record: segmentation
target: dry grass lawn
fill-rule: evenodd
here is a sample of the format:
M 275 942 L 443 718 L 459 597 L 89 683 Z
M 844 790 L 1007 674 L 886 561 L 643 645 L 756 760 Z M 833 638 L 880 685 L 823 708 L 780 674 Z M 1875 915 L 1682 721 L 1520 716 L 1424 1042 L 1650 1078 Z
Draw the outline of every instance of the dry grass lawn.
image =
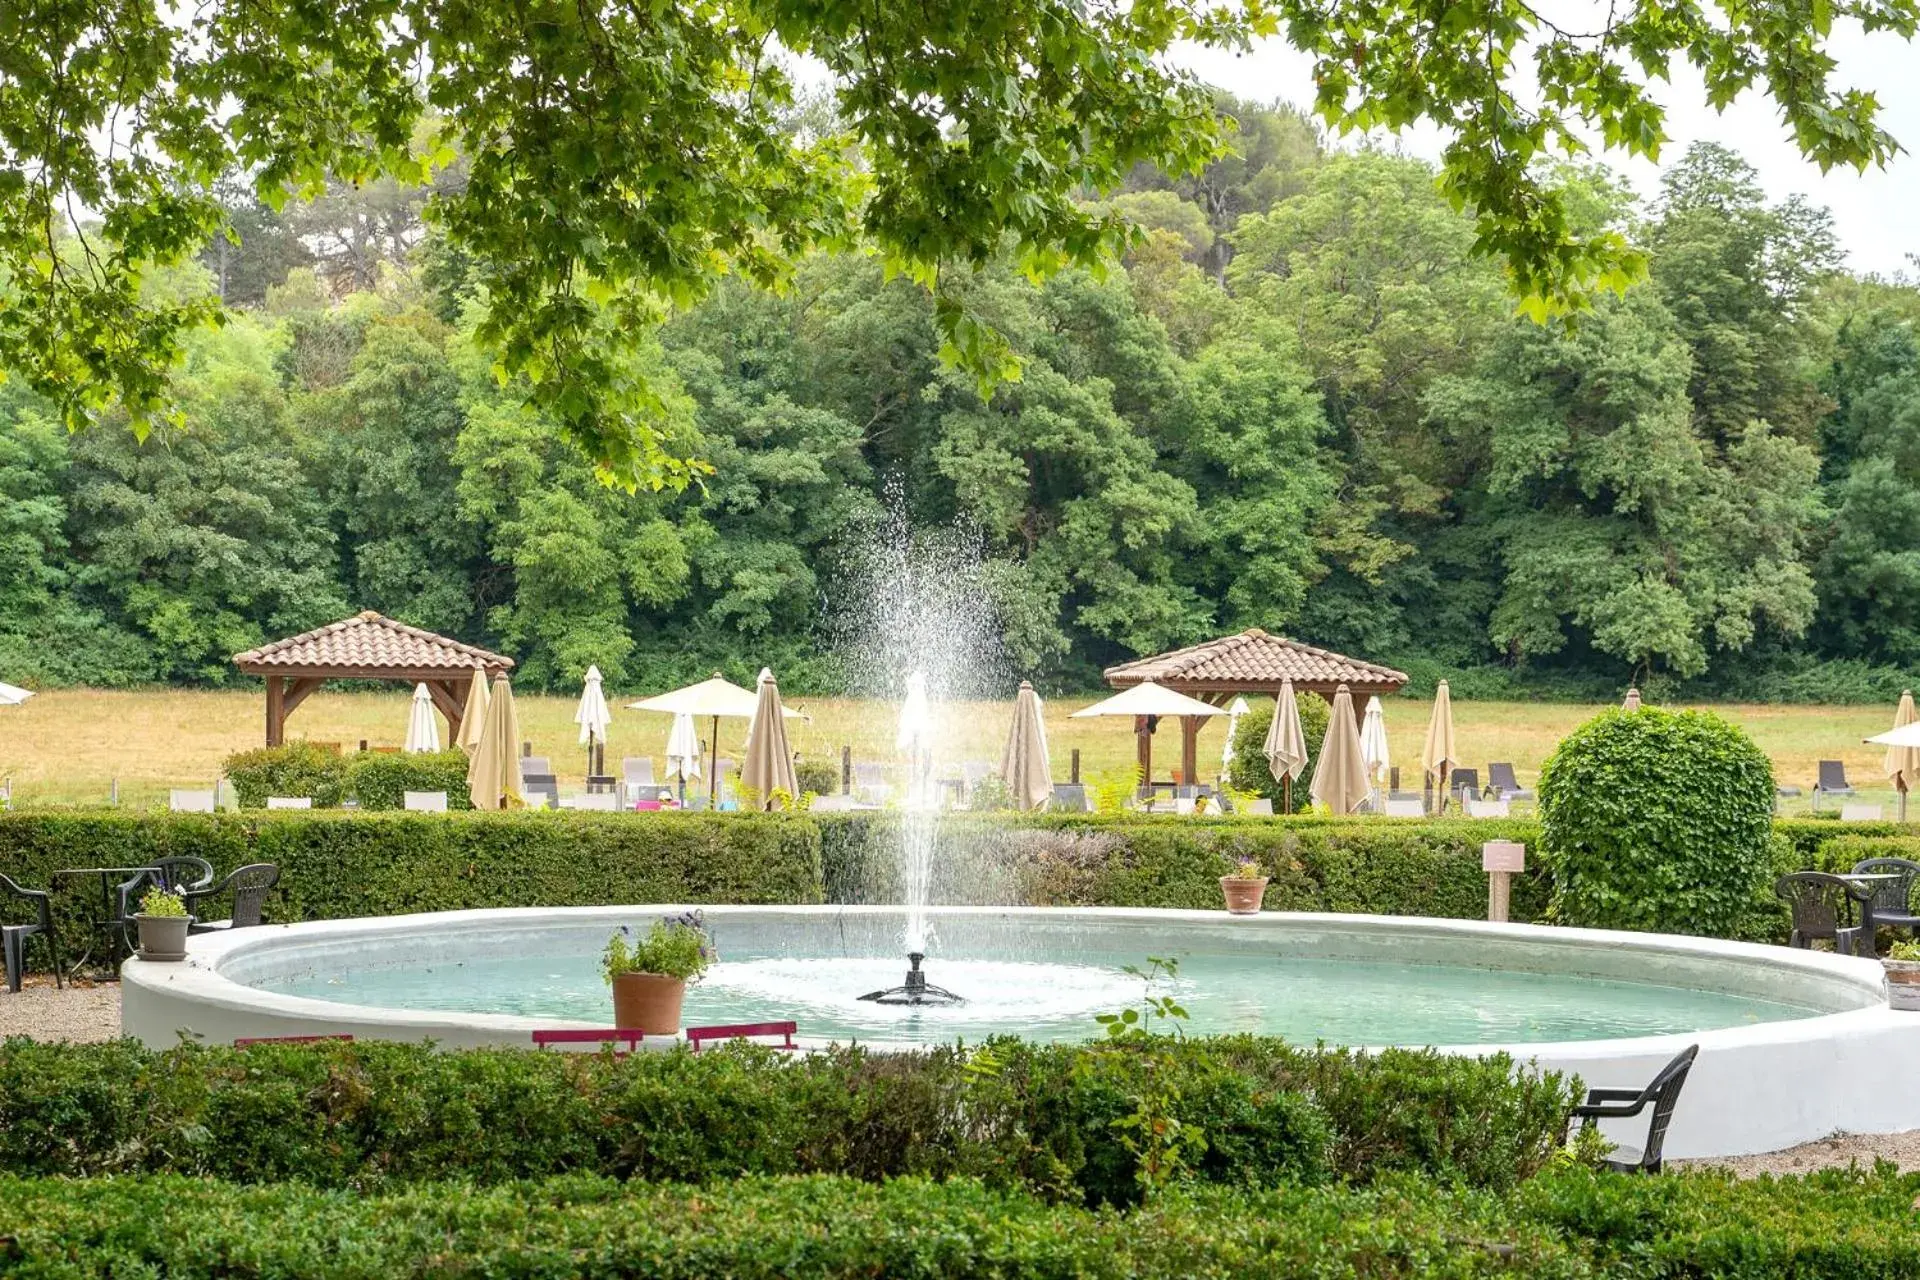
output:
M 169 787 L 211 787 L 226 755 L 262 742 L 263 696 L 257 692 L 54 690 L 0 713 L 0 777 L 11 777 L 16 804 L 93 804 L 106 802 L 117 779 L 121 804 L 141 807 L 162 802 Z M 1860 740 L 1891 725 L 1892 708 L 1731 705 L 1714 709 L 1745 727 L 1772 757 L 1780 782 L 1807 787 L 1821 758 L 1842 759 L 1863 800 L 1890 803 L 1879 751 Z M 1526 783 L 1565 733 L 1599 709 L 1585 705 L 1455 701 L 1456 735 L 1466 763 L 1483 768 L 1491 760 L 1511 760 Z M 790 722 L 791 742 L 804 758 L 837 759 L 843 743 L 860 759 L 889 760 L 893 755 L 893 708 L 886 704 L 829 698 L 789 700 L 812 719 Z M 404 739 L 409 692 L 398 686 L 386 693 L 316 694 L 289 721 L 289 734 L 318 741 L 395 746 Z M 1071 750 L 1080 749 L 1086 774 L 1124 768 L 1134 757 L 1130 720 L 1069 720 L 1066 715 L 1091 699 L 1061 699 L 1047 704 L 1048 733 L 1057 777 L 1065 777 Z M 517 698 L 524 738 L 553 760 L 565 785 L 586 773 L 569 697 Z M 1010 716 L 1010 703 L 962 704 L 946 709 L 958 758 L 997 760 Z M 619 710 L 619 698 L 608 756 L 651 754 L 659 764 L 670 722 L 666 716 Z M 1392 757 L 1414 776 L 1430 707 L 1426 702 L 1394 698 L 1385 703 Z M 1223 746 L 1223 719 L 1205 729 L 1199 743 L 1204 774 L 1216 770 Z M 1156 739 L 1157 775 L 1178 762 L 1179 733 L 1169 724 Z M 744 722 L 720 722 L 721 753 L 738 756 Z

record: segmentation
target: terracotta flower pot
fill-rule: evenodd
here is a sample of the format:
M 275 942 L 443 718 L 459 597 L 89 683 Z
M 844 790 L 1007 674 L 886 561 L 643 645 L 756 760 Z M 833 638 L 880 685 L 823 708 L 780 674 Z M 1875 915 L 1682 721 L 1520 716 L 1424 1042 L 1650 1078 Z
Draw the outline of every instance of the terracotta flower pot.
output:
M 685 979 L 636 972 L 615 975 L 612 984 L 615 1026 L 623 1030 L 639 1030 L 650 1035 L 674 1035 L 680 1030 L 682 1006 L 686 985 Z
M 1226 908 L 1229 913 L 1244 915 L 1256 914 L 1261 910 L 1264 892 L 1269 882 L 1269 876 L 1254 877 L 1222 876 L 1219 881 L 1225 897 Z
M 1889 1004 L 1892 1008 L 1906 1010 L 1920 1010 L 1920 961 L 1883 959 L 1882 963 L 1886 978 Z
M 149 961 L 178 961 L 185 959 L 189 920 L 188 916 L 157 916 L 140 913 L 133 917 L 137 924 L 141 959 Z

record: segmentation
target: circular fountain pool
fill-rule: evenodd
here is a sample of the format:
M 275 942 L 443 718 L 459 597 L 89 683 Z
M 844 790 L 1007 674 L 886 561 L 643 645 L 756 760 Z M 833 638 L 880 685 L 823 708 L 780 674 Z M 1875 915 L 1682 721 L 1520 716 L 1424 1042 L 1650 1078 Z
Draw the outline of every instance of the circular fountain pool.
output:
M 1357 1046 L 1415 1045 L 1477 1054 L 1503 1048 L 1608 1086 L 1642 1082 L 1680 1046 L 1702 1045 L 1691 1096 L 1703 1076 L 1730 1093 L 1675 1123 L 1675 1152 L 1755 1150 L 1862 1124 L 1850 1115 L 1888 1106 L 1889 1091 L 1866 1088 L 1810 1102 L 1819 1079 L 1920 1049 L 1920 1019 L 1887 1010 L 1879 967 L 1871 961 L 1703 939 L 1407 918 L 1111 909 L 934 908 L 926 978 L 967 998 L 957 1007 L 876 1005 L 858 996 L 902 983 L 901 908 L 716 906 L 705 911 L 723 960 L 687 997 L 687 1025 L 795 1019 L 806 1043 L 840 1040 L 899 1047 L 1000 1034 L 1069 1041 L 1100 1034 L 1093 1015 L 1140 1003 L 1145 984 L 1125 969 L 1171 957 L 1179 973 L 1155 987 L 1188 1009 L 1187 1034 L 1250 1032 Z M 677 905 L 461 912 L 259 928 L 194 938 L 185 964 L 128 963 L 123 978 L 123 1027 L 151 1044 L 172 1044 L 182 1030 L 211 1039 L 346 1032 L 362 1038 L 431 1039 L 446 1045 L 526 1044 L 534 1027 L 607 1025 L 611 1010 L 597 955 L 614 927 L 649 923 Z

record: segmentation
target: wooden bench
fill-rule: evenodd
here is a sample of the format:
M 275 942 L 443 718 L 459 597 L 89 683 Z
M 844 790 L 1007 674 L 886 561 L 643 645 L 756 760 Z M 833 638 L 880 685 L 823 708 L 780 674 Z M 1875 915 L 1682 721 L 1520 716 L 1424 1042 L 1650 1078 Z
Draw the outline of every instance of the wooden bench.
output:
M 783 1050 L 794 1050 L 798 1048 L 793 1039 L 798 1024 L 792 1020 L 772 1022 L 687 1028 L 684 1037 L 693 1051 L 698 1052 L 702 1044 L 714 1041 L 778 1036 L 782 1038 L 782 1043 L 771 1047 Z

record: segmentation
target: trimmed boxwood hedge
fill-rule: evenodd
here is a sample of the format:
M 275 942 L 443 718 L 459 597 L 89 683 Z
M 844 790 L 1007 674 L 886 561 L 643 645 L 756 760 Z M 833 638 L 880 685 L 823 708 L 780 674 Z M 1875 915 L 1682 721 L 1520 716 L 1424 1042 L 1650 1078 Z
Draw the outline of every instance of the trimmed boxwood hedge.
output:
M 286 921 L 487 907 L 584 905 L 650 902 L 808 903 L 820 901 L 819 834 L 811 824 L 776 815 L 531 812 L 441 814 L 263 811 L 234 814 L 191 814 L 37 810 L 0 815 L 0 870 L 29 886 L 46 887 L 57 868 L 141 865 L 164 855 L 189 854 L 206 858 L 220 874 L 250 862 L 272 862 L 281 868 L 280 884 L 265 906 L 269 920 Z M 56 920 L 70 954 L 83 918 L 98 911 L 95 882 L 87 880 L 55 897 Z
M 1920 1177 L 1885 1168 L 1743 1182 L 1707 1172 L 1635 1177 L 1556 1169 L 1503 1196 L 1399 1179 L 1369 1188 L 1200 1189 L 1169 1194 L 1125 1214 L 1057 1204 L 963 1179 L 937 1183 L 909 1177 L 879 1184 L 830 1177 L 748 1178 L 715 1187 L 645 1186 L 580 1175 L 489 1188 L 431 1183 L 372 1196 L 292 1182 L 260 1188 L 167 1175 L 81 1180 L 0 1178 L 0 1267 L 13 1276 L 66 1280 L 162 1275 L 172 1280 L 221 1280 L 238 1275 L 322 1280 L 411 1275 L 559 1280 L 585 1275 L 684 1280 L 868 1280 L 876 1276 L 1165 1280 L 1190 1277 L 1311 1276 L 1319 1280 L 1461 1280 L 1484 1277 L 1589 1280 L 1904 1280 L 1920 1273 Z
M 504 1187 L 425 1186 L 373 1198 L 295 1184 L 244 1188 L 178 1177 L 61 1182 L 0 1178 L 0 1263 L 9 1275 L 63 1280 L 160 1275 L 175 1280 L 227 1280 L 235 1276 L 308 1280 L 413 1276 L 571 1280 L 582 1276 L 661 1280 L 872 1280 L 1190 1280 L 1251 1276 L 1311 1276 L 1318 1280 L 1454 1280 L 1497 1276 L 1576 1280 L 1593 1275 L 1578 1251 L 1531 1224 L 1509 1222 L 1498 1200 L 1436 1195 L 1427 1186 L 1170 1197 L 1127 1215 L 1057 1205 L 963 1181 L 904 1179 L 878 1185 L 833 1178 L 749 1179 L 719 1187 L 638 1187 L 583 1175 Z
M 973 1177 L 1067 1202 L 1133 1204 L 1142 1190 L 1131 1118 L 1146 1108 L 1206 1138 L 1186 1164 L 1200 1181 L 1243 1186 L 1320 1183 L 1414 1171 L 1464 1185 L 1507 1188 L 1540 1168 L 1557 1148 L 1578 1085 L 1557 1074 L 1519 1070 L 1505 1057 L 1465 1058 L 1402 1050 L 1366 1055 L 1250 1037 L 1075 1046 L 995 1040 L 980 1048 L 877 1054 L 846 1047 L 797 1058 L 750 1047 L 613 1056 L 515 1050 L 436 1052 L 426 1046 L 370 1042 L 146 1049 L 129 1040 L 100 1045 L 40 1044 L 21 1038 L 0 1043 L 0 1173 L 53 1177 L 174 1172 L 252 1183 L 298 1178 L 316 1185 L 363 1188 L 457 1177 L 488 1184 L 582 1170 L 628 1179 L 704 1183 L 752 1174 Z

